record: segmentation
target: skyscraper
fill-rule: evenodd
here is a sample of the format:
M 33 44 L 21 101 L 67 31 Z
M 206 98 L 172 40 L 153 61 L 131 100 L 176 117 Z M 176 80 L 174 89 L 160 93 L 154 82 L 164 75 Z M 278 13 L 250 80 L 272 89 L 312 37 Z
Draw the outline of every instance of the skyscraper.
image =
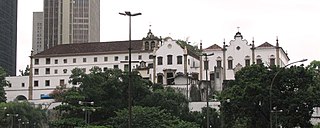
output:
M 0 0 L 0 66 L 4 68 L 6 70 L 9 75 L 14 76 L 16 75 L 16 64 L 17 34 L 17 0 Z
M 100 42 L 100 0 L 44 0 L 44 12 L 43 16 L 44 20 L 43 32 L 44 49 L 47 49 L 56 45 L 63 44 L 77 43 L 96 42 Z
M 33 30 L 32 37 L 33 35 L 32 42 L 33 42 L 32 49 L 33 49 L 35 54 L 40 52 L 44 50 L 43 32 L 43 12 L 33 12 Z

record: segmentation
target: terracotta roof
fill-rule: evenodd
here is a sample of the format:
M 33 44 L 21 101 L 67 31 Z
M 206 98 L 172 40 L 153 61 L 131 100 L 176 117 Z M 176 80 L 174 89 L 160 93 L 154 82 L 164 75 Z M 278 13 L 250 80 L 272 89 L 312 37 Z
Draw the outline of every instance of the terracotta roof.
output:
M 221 50 L 222 49 L 219 45 L 215 44 L 213 45 L 212 45 L 206 48 L 207 49 L 216 49 Z
M 52 56 L 59 56 L 78 55 L 87 55 L 94 54 L 123 53 L 128 53 L 129 41 L 115 41 L 113 42 L 96 42 L 86 43 L 68 44 L 58 45 L 37 54 L 33 57 Z M 131 46 L 132 48 L 132 52 L 142 51 L 143 41 L 141 40 L 132 40 Z
M 267 42 L 264 43 L 258 46 L 259 47 L 274 47 L 274 46 Z

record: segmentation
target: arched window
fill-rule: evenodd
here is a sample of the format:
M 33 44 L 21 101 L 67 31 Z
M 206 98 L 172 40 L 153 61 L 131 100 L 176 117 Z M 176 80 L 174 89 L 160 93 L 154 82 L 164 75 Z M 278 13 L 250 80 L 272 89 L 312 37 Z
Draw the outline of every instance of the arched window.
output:
M 230 55 L 228 58 L 228 69 L 233 69 L 233 59 Z
M 158 63 L 156 64 L 161 65 L 163 64 L 163 57 L 159 56 L 161 57 L 157 57 L 157 61 Z
M 245 66 L 250 66 L 250 56 L 246 56 L 245 59 Z
M 222 61 L 222 60 L 220 56 L 218 56 L 216 60 L 217 66 L 218 68 L 222 67 L 222 63 L 221 65 Z
M 172 55 L 167 55 L 167 63 L 168 65 L 172 65 Z
M 269 62 L 270 60 L 269 64 L 270 62 L 270 66 L 274 66 L 275 64 L 275 56 L 273 55 L 271 55 L 269 59 L 270 59 Z
M 155 42 L 153 40 L 151 43 L 151 48 L 152 50 L 155 46 Z
M 259 54 L 256 58 L 256 63 L 258 64 L 262 64 L 262 59 L 260 55 Z
M 145 42 L 145 50 L 149 50 L 149 42 Z
M 182 64 L 182 56 L 177 56 L 177 64 Z

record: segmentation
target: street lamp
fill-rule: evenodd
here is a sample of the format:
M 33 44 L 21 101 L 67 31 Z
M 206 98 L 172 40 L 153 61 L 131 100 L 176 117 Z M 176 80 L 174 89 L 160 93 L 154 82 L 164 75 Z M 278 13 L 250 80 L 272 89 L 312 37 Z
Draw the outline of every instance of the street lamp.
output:
M 29 123 L 29 121 L 25 121 L 27 122 L 22 122 L 22 124 L 24 127 L 25 128 L 29 127 L 27 126 Z
M 11 128 L 15 127 L 13 126 L 14 124 L 14 117 L 18 117 L 20 115 L 18 114 L 6 114 L 9 118 L 10 116 L 12 121 L 11 122 Z
M 131 17 L 134 16 L 138 16 L 142 14 L 140 13 L 133 13 L 133 14 L 129 11 L 125 11 L 125 13 L 119 13 L 120 15 L 129 16 L 129 49 L 128 47 L 129 53 L 129 78 L 128 93 L 129 97 L 128 95 L 128 103 L 129 115 L 128 128 L 131 128 L 132 120 L 132 111 L 131 104 L 132 100 L 131 95 L 131 79 L 132 81 L 131 74 L 131 49 L 132 51 L 131 42 Z
M 206 104 L 207 102 L 206 117 L 207 117 L 206 120 L 207 128 L 208 128 L 210 127 L 209 123 L 210 125 L 209 120 L 209 90 L 208 92 L 209 87 L 207 83 L 206 85 Z M 211 56 L 215 54 L 213 53 L 210 54 L 204 53 L 203 52 L 202 56 L 205 56 L 204 67 L 206 71 L 206 82 L 208 82 L 208 69 L 209 65 L 208 60 L 208 56 Z M 210 81 L 209 84 L 211 85 Z
M 270 121 L 270 128 L 272 128 L 272 95 L 271 97 L 272 93 L 272 89 L 274 81 L 277 76 L 282 70 L 291 65 L 297 63 L 307 61 L 307 59 L 304 59 L 290 63 L 286 65 L 278 71 L 277 71 L 275 75 L 272 79 L 272 80 L 269 91 L 269 97 L 270 95 L 269 99 L 270 97 L 269 102 L 269 107 L 270 111 L 269 115 Z
M 85 122 L 85 123 L 87 126 L 90 122 L 90 118 L 91 110 L 93 112 L 97 110 L 93 108 L 83 108 L 82 111 L 84 111 L 85 117 L 84 116 Z M 79 101 L 78 103 L 81 105 L 87 105 L 85 104 L 93 105 L 94 105 L 94 104 L 93 100 L 92 102 Z

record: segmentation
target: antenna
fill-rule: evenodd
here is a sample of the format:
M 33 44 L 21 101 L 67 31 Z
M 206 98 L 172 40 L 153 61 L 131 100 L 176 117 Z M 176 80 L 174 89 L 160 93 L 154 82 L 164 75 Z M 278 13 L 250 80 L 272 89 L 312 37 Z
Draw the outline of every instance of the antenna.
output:
M 239 33 L 239 31 L 240 27 L 237 27 Z

